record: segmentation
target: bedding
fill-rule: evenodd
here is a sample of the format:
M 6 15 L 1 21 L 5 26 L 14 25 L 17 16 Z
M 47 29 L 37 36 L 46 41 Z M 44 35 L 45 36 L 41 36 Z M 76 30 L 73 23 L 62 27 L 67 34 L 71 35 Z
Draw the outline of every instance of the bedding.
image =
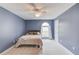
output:
M 25 35 L 21 37 L 20 37 L 15 45 L 15 47 L 19 47 L 21 45 L 35 45 L 40 47 L 41 49 L 43 44 L 41 38 L 41 36 L 39 35 Z
M 40 30 L 29 30 L 28 29 L 27 34 L 32 35 L 40 35 Z

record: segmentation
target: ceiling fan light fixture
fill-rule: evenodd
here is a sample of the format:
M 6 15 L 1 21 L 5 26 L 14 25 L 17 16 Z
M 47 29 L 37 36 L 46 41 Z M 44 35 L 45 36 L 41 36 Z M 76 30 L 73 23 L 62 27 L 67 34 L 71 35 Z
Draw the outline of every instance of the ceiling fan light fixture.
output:
M 41 15 L 41 13 L 39 12 L 37 13 L 35 13 L 35 17 L 40 17 Z
M 30 9 L 32 13 L 33 13 L 35 17 L 39 17 L 45 13 L 46 13 L 46 11 L 45 7 L 39 4 L 30 3 L 29 6 L 31 9 Z

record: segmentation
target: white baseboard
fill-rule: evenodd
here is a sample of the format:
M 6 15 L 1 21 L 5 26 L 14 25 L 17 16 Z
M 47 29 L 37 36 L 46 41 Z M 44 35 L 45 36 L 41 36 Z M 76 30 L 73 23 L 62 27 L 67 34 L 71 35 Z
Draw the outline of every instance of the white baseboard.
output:
M 68 51 L 66 52 L 70 54 L 68 55 L 74 55 L 71 51 L 66 48 L 61 44 L 58 42 L 57 43 L 58 45 L 66 51 Z
M 5 54 L 6 53 L 12 49 L 14 48 L 14 44 L 13 46 L 9 48 L 1 53 L 0 54 L 1 55 Z

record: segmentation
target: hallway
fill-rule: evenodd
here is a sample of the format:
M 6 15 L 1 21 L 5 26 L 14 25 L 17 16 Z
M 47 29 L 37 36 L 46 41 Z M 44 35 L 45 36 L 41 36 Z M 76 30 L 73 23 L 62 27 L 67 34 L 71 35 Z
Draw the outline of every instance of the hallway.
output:
M 35 54 L 39 55 L 37 54 L 44 55 L 69 55 L 71 54 L 67 51 L 66 51 L 61 47 L 57 44 L 55 40 L 50 40 L 46 39 L 48 40 L 43 40 L 43 49 L 36 48 L 32 47 L 24 47 L 14 48 L 14 47 L 8 51 L 1 54 L 6 55 L 37 55 Z

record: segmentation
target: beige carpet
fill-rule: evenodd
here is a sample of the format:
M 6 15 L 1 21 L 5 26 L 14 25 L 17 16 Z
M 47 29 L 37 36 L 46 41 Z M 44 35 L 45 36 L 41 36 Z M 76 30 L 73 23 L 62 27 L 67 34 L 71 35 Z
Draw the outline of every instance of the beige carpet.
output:
M 29 54 L 35 55 L 39 54 L 41 51 L 41 49 L 40 48 L 30 47 L 20 47 L 18 48 L 13 48 L 9 51 L 3 54 L 4 55 L 31 55 Z
M 56 41 L 52 40 L 43 40 L 43 48 L 42 49 L 33 47 L 23 47 L 17 48 L 13 48 L 9 51 L 5 53 L 2 54 L 4 55 L 40 55 L 38 54 L 43 55 L 71 55 L 68 53 L 69 52 L 65 50 L 56 43 Z

